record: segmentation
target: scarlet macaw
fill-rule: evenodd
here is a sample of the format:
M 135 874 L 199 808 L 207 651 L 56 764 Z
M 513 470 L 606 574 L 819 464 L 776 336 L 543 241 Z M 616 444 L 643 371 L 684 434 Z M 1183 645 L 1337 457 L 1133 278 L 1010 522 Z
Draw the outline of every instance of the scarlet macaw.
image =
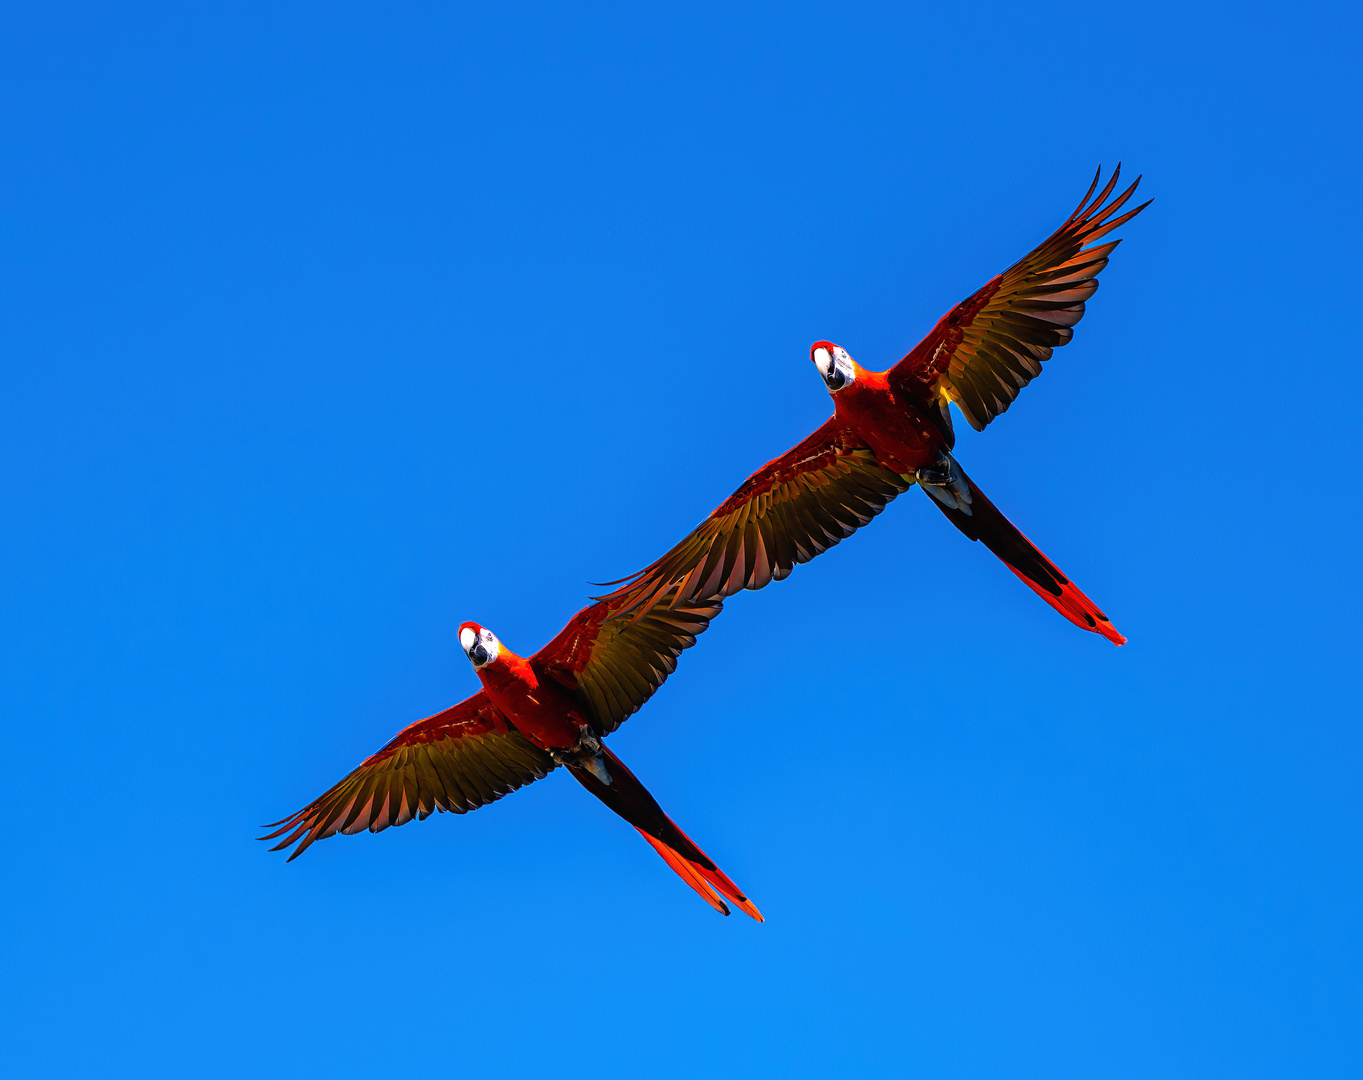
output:
M 723 606 L 717 601 L 656 605 L 640 619 L 611 618 L 616 609 L 600 602 L 581 610 L 549 644 L 527 659 L 512 653 L 487 629 L 468 621 L 460 627 L 460 641 L 484 688 L 465 701 L 408 727 L 335 786 L 289 818 L 274 824 L 267 840 L 287 834 L 271 851 L 297 843 L 290 861 L 317 840 L 339 833 L 374 832 L 440 811 L 463 813 L 492 802 L 564 764 L 586 789 L 635 827 L 675 872 L 720 913 L 730 914 L 723 897 L 760 922 L 764 919 L 745 894 L 669 819 L 646 789 L 601 741 L 651 697 L 675 666 L 680 651 L 691 646 Z
M 1109 203 L 1121 166 L 1093 201 L 1098 175 L 1076 210 L 1047 241 L 953 309 L 900 362 L 884 373 L 864 370 L 839 346 L 824 340 L 811 345 L 811 357 L 833 398 L 835 414 L 806 440 L 758 470 L 677 546 L 623 584 L 605 599 L 642 613 L 671 591 L 680 602 L 728 597 L 742 588 L 758 589 L 833 546 L 877 515 L 894 498 L 917 482 L 958 529 L 994 552 L 1014 573 L 1067 619 L 1120 645 L 1125 641 L 1102 612 L 992 505 L 950 454 L 955 439 L 948 404 L 953 402 L 977 431 L 1007 409 L 1057 347 L 1068 343 L 1117 241 L 1085 247 L 1136 216 L 1149 202 L 1109 221 L 1133 194 L 1140 179 Z

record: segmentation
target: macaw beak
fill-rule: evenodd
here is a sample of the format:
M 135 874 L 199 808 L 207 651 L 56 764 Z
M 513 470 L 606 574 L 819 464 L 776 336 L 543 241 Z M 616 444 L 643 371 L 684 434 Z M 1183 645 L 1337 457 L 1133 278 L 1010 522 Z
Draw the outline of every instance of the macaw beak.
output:
M 811 350 L 811 358 L 821 375 L 826 381 L 833 366 L 833 361 L 831 350 L 826 343 L 816 343 Z

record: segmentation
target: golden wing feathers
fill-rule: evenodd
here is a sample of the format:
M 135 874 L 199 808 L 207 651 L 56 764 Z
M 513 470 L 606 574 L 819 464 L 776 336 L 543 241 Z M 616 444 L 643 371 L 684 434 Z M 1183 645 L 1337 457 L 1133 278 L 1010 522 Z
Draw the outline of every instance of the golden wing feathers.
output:
M 676 668 L 679 653 L 692 645 L 722 608 L 721 601 L 696 602 L 678 601 L 673 593 L 635 619 L 620 604 L 599 602 L 581 610 L 553 640 L 531 658 L 532 664 L 544 674 L 581 692 L 595 717 L 598 736 L 610 733 L 641 707 Z
M 374 832 L 440 811 L 465 814 L 548 774 L 556 766 L 552 758 L 511 727 L 482 690 L 458 705 L 409 726 L 330 790 L 291 816 L 268 827 L 275 830 L 261 839 L 284 837 L 271 851 L 297 844 L 290 861 L 316 841 L 339 833 L 353 834 L 365 829 Z
M 789 575 L 794 568 L 840 542 L 879 513 L 891 500 L 909 488 L 912 482 L 879 465 L 872 450 L 834 416 L 803 442 L 757 471 L 689 535 L 659 559 L 602 599 L 627 610 L 648 611 L 675 588 L 673 603 L 730 596 L 741 589 L 757 589 Z
M 925 391 L 940 404 L 954 401 L 973 428 L 980 430 L 1009 407 L 1023 387 L 1041 373 L 1041 364 L 1073 336 L 1072 327 L 1083 317 L 1086 300 L 1097 290 L 1097 278 L 1119 240 L 1085 248 L 1137 215 L 1148 202 L 1114 219 L 1113 215 L 1132 197 L 1140 179 L 1108 202 L 1121 170 L 1119 165 L 1105 187 L 1094 197 L 1098 175 L 1073 215 L 1040 246 L 952 310 L 889 374 L 892 386 L 919 399 Z

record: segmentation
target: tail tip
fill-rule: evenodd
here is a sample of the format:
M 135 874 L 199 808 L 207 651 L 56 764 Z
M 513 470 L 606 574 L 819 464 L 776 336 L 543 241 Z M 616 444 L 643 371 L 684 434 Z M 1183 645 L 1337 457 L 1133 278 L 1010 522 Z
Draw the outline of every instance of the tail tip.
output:
M 1128 640 L 1127 637 L 1118 632 L 1105 615 L 1095 628 L 1097 632 L 1113 643 L 1115 647 L 1120 647 L 1126 644 Z

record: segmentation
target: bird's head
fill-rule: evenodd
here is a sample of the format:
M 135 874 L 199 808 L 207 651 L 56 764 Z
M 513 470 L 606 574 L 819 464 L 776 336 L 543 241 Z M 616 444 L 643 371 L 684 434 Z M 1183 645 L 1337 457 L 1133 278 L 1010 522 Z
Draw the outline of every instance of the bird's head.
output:
M 825 382 L 830 394 L 834 394 L 855 382 L 857 375 L 857 365 L 843 348 L 827 341 L 817 341 L 811 347 L 811 358 Z
M 476 670 L 495 662 L 499 657 L 501 650 L 501 643 L 491 631 L 473 622 L 465 622 L 460 626 L 459 637 L 461 646 Z

